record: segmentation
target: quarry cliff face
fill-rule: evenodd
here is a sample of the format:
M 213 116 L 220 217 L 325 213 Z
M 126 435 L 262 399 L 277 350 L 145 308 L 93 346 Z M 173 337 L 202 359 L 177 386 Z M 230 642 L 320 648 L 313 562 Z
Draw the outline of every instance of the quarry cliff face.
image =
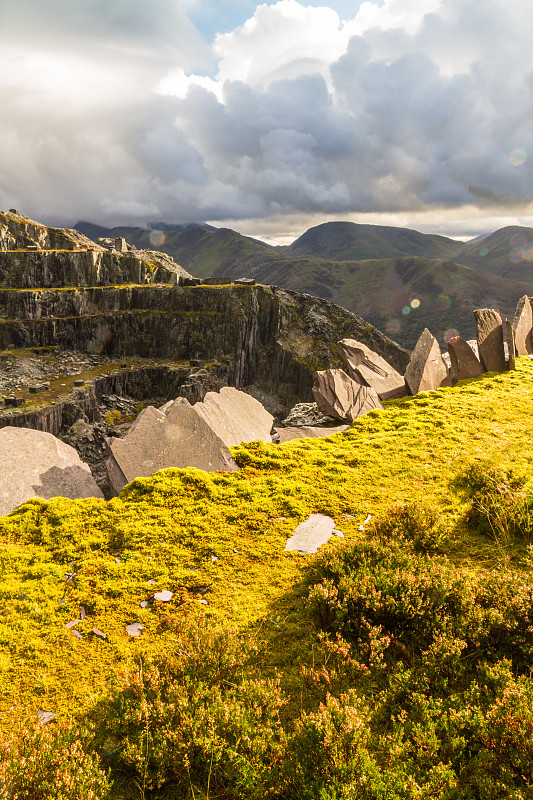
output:
M 148 358 L 217 360 L 228 365 L 228 382 L 238 388 L 254 384 L 286 401 L 311 400 L 312 374 L 317 370 L 343 366 L 340 339 L 351 338 L 364 342 L 403 373 L 410 355 L 363 319 L 326 300 L 271 286 L 213 286 L 143 285 L 144 277 L 151 276 L 146 261 L 133 253 L 112 253 L 94 244 L 95 250 L 0 251 L 0 348 L 55 347 L 124 357 L 134 355 Z M 24 218 L 18 223 L 13 214 L 0 214 L 1 242 L 22 245 L 30 235 L 44 243 L 70 242 L 80 244 L 84 236 L 48 229 Z M 137 285 L 101 286 L 106 276 L 115 284 L 130 282 Z
M 179 276 L 190 276 L 187 272 L 165 254 L 153 251 L 137 251 L 122 240 L 117 240 L 117 246 L 101 246 L 74 230 L 55 228 L 42 225 L 16 212 L 0 212 L 0 287 L 19 288 L 58 288 L 68 286 L 92 286 L 129 283 L 140 284 L 176 282 Z

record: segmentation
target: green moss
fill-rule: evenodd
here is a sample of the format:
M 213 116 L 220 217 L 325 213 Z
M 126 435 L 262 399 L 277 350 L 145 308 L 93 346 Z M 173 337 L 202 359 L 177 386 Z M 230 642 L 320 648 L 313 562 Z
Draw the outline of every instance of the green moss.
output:
M 164 652 L 175 643 L 171 622 L 190 615 L 193 608 L 212 621 L 242 629 L 260 627 L 269 644 L 268 665 L 281 669 L 294 703 L 300 704 L 300 665 L 307 660 L 317 638 L 301 606 L 302 568 L 310 559 L 293 553 L 284 553 L 285 540 L 309 513 L 331 514 L 348 542 L 362 539 L 358 529 L 368 515 L 381 516 L 391 504 L 407 502 L 432 506 L 448 530 L 449 557 L 475 571 L 497 565 L 498 555 L 489 540 L 465 527 L 464 514 L 469 502 L 453 483 L 466 466 L 482 458 L 530 474 L 532 457 L 529 446 L 533 433 L 533 366 L 528 359 L 519 359 L 516 371 L 465 382 L 456 387 L 387 403 L 385 412 L 373 412 L 357 420 L 347 433 L 322 439 L 297 440 L 278 446 L 255 441 L 232 449 L 241 470 L 233 473 L 207 473 L 191 468 L 162 471 L 129 484 L 115 500 L 31 500 L 0 522 L 0 708 L 9 708 L 15 699 L 31 708 L 48 708 L 65 716 L 91 707 L 121 670 L 143 654 Z M 152 603 L 142 609 L 139 603 L 159 588 L 175 592 L 170 604 Z M 138 620 L 146 626 L 138 639 L 127 636 L 125 625 Z M 519 569 L 523 552 L 518 544 L 510 555 Z M 77 618 L 80 640 L 64 625 Z M 202 598 L 192 591 L 200 584 L 211 588 Z M 105 642 L 90 633 L 94 626 L 108 635 Z M 80 606 L 86 610 L 86 619 L 80 619 Z

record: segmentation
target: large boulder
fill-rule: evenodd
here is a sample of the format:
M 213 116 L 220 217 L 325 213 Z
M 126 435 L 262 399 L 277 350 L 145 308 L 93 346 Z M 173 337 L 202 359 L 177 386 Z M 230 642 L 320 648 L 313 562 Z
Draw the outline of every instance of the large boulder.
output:
M 0 515 L 5 515 L 30 498 L 39 497 L 45 499 L 60 496 L 72 499 L 93 497 L 103 499 L 103 495 L 96 483 L 87 464 L 83 463 L 75 449 L 61 441 L 49 433 L 32 429 L 7 426 L 0 430 L 0 462 L 2 470 L 0 486 Z
M 431 391 L 444 386 L 451 386 L 451 381 L 449 377 L 447 367 L 442 357 L 441 351 L 437 340 L 426 327 L 418 340 L 411 357 L 405 373 L 405 382 L 413 395 L 423 391 Z
M 405 380 L 384 358 L 376 353 L 363 343 L 353 339 L 344 339 L 339 342 L 348 366 L 348 372 L 351 378 L 362 385 L 373 388 L 382 400 L 400 397 L 406 395 Z
M 271 433 L 274 417 L 252 396 L 233 387 L 224 387 L 218 392 L 208 392 L 205 396 L 203 401 L 195 404 L 194 409 L 205 421 L 228 447 L 251 441 L 259 440 L 271 443 Z
M 512 327 L 514 334 L 515 351 L 517 356 L 523 356 L 533 354 L 532 327 L 533 329 L 533 313 L 529 297 L 525 295 L 519 299 L 514 317 L 512 321 Z
M 313 395 L 319 410 L 324 414 L 341 420 L 350 422 L 374 409 L 382 410 L 383 406 L 376 391 L 370 387 L 359 384 L 347 375 L 343 370 L 335 369 L 314 372 Z
M 469 343 L 460 337 L 456 336 L 449 340 L 447 344 L 451 364 L 450 371 L 450 376 L 453 384 L 460 380 L 470 379 L 478 377 L 484 372 L 484 369 Z
M 238 469 L 226 445 L 196 410 L 185 398 L 177 398 L 164 412 L 149 406 L 137 419 L 134 425 L 123 439 L 115 439 L 110 442 L 110 456 L 107 463 L 107 469 L 111 488 L 116 494 L 128 483 L 138 477 L 147 477 L 159 470 L 172 467 L 194 467 L 207 471 L 230 471 Z
M 477 327 L 477 338 L 480 361 L 484 366 L 486 371 L 493 371 L 500 372 L 505 371 L 507 366 L 505 354 L 502 321 L 501 317 L 498 311 L 494 309 L 478 309 L 474 311 Z

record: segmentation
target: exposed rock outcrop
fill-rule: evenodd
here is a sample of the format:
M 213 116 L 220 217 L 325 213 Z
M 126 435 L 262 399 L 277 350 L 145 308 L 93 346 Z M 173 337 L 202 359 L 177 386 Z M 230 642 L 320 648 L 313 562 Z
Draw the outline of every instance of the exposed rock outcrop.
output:
M 364 386 L 372 387 L 377 393 L 382 401 L 406 395 L 405 381 L 401 374 L 381 355 L 362 342 L 351 339 L 344 339 L 340 342 L 348 367 L 348 372 L 351 378 Z

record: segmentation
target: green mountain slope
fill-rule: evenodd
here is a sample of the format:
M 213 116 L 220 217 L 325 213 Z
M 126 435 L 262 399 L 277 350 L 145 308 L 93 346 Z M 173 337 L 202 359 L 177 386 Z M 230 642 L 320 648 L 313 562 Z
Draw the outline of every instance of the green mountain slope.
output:
M 462 250 L 463 244 L 442 236 L 422 234 L 414 230 L 389 226 L 370 225 L 339 221 L 325 223 L 308 230 L 284 251 L 293 255 L 305 255 L 326 258 L 332 260 L 358 260 L 388 258 L 396 258 L 405 255 L 419 256 L 429 258 L 453 258 Z
M 455 259 L 461 263 L 471 267 L 493 273 L 508 279 L 533 282 L 533 228 L 517 226 L 508 226 L 493 233 L 481 240 L 469 243 L 463 248 Z

